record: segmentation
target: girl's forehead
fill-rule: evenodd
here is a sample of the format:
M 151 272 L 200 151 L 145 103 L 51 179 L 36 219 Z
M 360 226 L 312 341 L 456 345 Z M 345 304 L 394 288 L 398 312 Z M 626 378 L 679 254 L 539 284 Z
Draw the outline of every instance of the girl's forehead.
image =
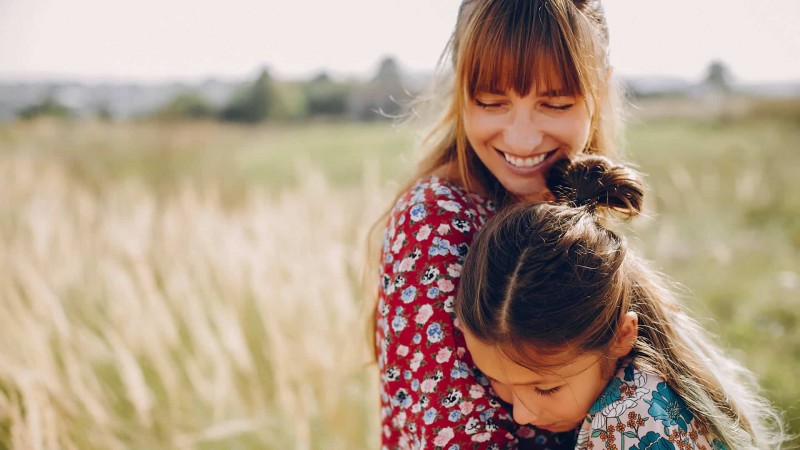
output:
M 574 350 L 566 349 L 558 351 L 537 351 L 526 345 L 518 346 L 499 345 L 483 342 L 476 338 L 468 331 L 464 331 L 465 339 L 474 363 L 488 377 L 504 384 L 515 385 L 550 384 L 579 375 L 600 362 L 600 355 L 592 352 L 578 354 Z

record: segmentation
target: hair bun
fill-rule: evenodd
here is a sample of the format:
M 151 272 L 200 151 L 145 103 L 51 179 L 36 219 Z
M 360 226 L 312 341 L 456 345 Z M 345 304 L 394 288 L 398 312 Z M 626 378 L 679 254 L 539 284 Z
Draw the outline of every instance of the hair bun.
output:
M 627 214 L 630 218 L 641 212 L 644 193 L 642 177 L 637 171 L 623 164 L 616 163 L 605 157 L 597 155 L 580 154 L 572 159 L 565 159 L 555 164 L 549 171 L 547 185 L 557 202 L 577 207 L 586 207 L 593 212 L 599 207 Z

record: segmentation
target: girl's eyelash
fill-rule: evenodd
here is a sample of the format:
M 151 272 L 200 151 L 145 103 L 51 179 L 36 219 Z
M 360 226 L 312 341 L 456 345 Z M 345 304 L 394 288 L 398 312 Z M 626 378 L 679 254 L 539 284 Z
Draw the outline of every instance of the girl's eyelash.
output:
M 543 389 L 535 388 L 535 390 L 539 395 L 543 396 L 547 396 L 552 395 L 558 392 L 561 388 L 562 387 L 558 386 L 556 387 L 544 390 Z

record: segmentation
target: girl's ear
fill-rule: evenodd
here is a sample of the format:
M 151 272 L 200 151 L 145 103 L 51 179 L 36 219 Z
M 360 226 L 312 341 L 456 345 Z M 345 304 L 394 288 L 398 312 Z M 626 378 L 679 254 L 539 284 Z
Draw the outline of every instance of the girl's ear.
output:
M 611 356 L 615 358 L 621 358 L 627 356 L 631 351 L 638 336 L 638 316 L 635 312 L 629 311 L 622 316 L 617 328 L 611 350 Z

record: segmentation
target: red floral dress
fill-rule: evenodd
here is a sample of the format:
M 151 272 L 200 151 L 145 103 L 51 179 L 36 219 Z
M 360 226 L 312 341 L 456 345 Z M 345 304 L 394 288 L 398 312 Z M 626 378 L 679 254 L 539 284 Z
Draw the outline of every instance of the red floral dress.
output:
M 398 200 L 391 214 L 383 242 L 379 299 L 376 314 L 376 341 L 380 374 L 382 428 L 381 433 L 382 449 L 432 449 L 455 450 L 532 448 L 537 449 L 563 449 L 575 447 L 574 433 L 553 435 L 547 432 L 517 425 L 513 422 L 508 405 L 502 404 L 495 398 L 487 379 L 474 367 L 461 333 L 455 326 L 453 304 L 464 257 L 477 231 L 493 213 L 494 207 L 488 199 L 465 191 L 448 180 L 425 176 Z

